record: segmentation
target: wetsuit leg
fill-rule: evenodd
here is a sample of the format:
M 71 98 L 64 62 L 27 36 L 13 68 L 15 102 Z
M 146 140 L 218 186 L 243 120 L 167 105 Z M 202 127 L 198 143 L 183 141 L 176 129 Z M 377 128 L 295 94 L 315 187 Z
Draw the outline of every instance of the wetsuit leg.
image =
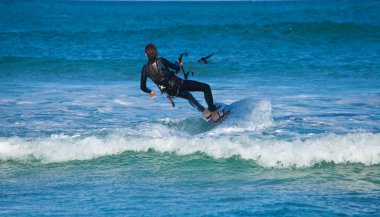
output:
M 179 90 L 180 92 L 187 91 L 200 91 L 204 92 L 204 96 L 207 104 L 208 105 L 208 109 L 212 112 L 216 110 L 214 105 L 212 93 L 210 86 L 208 84 L 195 81 L 191 80 L 183 80 L 183 82 L 180 86 Z
M 179 92 L 179 94 L 177 96 L 181 98 L 187 99 L 192 106 L 196 108 L 197 108 L 198 111 L 203 112 L 205 109 L 193 96 L 190 92 L 186 91 L 181 91 L 183 92 Z

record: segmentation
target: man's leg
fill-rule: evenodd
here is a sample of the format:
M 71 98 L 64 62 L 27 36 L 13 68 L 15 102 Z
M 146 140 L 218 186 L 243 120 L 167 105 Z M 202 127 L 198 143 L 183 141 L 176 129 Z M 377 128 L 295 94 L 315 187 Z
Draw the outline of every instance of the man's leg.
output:
M 192 106 L 196 108 L 197 108 L 198 111 L 203 112 L 204 112 L 205 108 L 196 100 L 190 92 L 186 91 L 183 91 L 178 94 L 178 97 L 182 98 L 187 99 Z
M 208 110 L 211 112 L 215 111 L 216 109 L 214 105 L 213 98 L 210 86 L 207 84 L 195 81 L 189 80 L 183 80 L 183 82 L 180 86 L 179 90 L 180 92 L 193 91 L 200 91 L 204 92 L 204 95 L 206 102 L 208 106 Z

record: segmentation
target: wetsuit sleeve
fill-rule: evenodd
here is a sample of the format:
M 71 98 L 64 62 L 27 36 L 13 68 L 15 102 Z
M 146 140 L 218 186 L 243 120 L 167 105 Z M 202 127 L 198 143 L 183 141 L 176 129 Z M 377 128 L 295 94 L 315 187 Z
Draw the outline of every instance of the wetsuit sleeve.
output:
M 177 64 L 174 64 L 166 59 L 165 58 L 161 58 L 163 64 L 167 67 L 176 71 L 177 73 L 180 69 L 180 66 L 178 62 L 175 63 Z
M 141 72 L 141 76 L 140 89 L 146 93 L 151 93 L 152 91 L 152 90 L 146 87 L 146 85 L 147 77 L 148 77 L 146 72 L 145 69 L 146 68 L 145 65 L 144 65 Z

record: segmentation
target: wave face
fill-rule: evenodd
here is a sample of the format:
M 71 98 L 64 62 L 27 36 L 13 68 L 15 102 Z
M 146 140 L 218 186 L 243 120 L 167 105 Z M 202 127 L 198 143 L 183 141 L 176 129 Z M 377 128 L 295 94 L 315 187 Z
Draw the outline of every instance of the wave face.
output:
M 49 138 L 42 139 L 8 138 L 2 138 L 0 142 L 1 150 L 0 157 L 2 161 L 12 160 L 23 161 L 38 160 L 44 163 L 63 162 L 78 160 L 89 160 L 104 156 L 117 155 L 127 151 L 146 152 L 153 150 L 163 153 L 174 153 L 180 156 L 202 153 L 216 159 L 238 157 L 243 160 L 253 161 L 259 165 L 264 167 L 287 168 L 295 168 L 309 167 L 323 163 L 347 164 L 356 163 L 367 165 L 375 165 L 380 163 L 380 135 L 364 133 L 340 136 L 336 135 L 328 135 L 318 138 L 291 141 L 272 139 L 263 139 L 244 136 L 237 138 L 231 136 L 211 137 L 193 137 L 174 135 L 172 131 L 162 126 L 156 126 L 155 129 L 149 129 L 150 135 L 124 135 L 120 133 L 109 135 L 105 137 L 94 136 L 82 138 L 75 138 L 63 135 L 53 135 Z M 156 129 L 160 136 L 154 135 Z
M 133 128 L 129 128 L 108 132 L 68 136 L 63 134 L 50 136 L 50 138 L 22 138 L 18 137 L 0 138 L 0 159 L 4 161 L 11 160 L 23 161 L 38 160 L 44 163 L 61 162 L 80 160 L 88 160 L 111 155 L 119 155 L 126 151 L 145 152 L 152 150 L 162 153 L 174 153 L 180 156 L 202 153 L 215 159 L 237 157 L 243 160 L 253 161 L 263 167 L 295 168 L 309 167 L 322 163 L 332 163 L 339 164 L 360 163 L 368 166 L 380 164 L 380 135 L 371 133 L 353 133 L 344 135 L 324 134 L 310 138 L 298 139 L 285 139 L 269 137 L 258 133 L 274 128 L 276 124 L 273 119 L 271 104 L 265 100 L 256 103 L 251 100 L 243 100 L 232 104 L 236 112 L 220 126 L 212 129 L 203 121 L 197 118 L 193 119 L 177 120 L 164 119 L 154 123 L 137 125 Z

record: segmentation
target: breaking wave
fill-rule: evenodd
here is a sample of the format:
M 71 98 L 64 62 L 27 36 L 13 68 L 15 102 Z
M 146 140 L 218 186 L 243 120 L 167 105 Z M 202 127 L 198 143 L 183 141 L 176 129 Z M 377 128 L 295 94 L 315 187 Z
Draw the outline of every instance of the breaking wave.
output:
M 256 138 L 251 136 L 200 136 L 192 137 L 178 132 L 165 126 L 156 124 L 153 129 L 138 132 L 131 130 L 127 132 L 115 132 L 106 136 L 90 136 L 86 137 L 61 135 L 53 135 L 49 138 L 40 138 L 30 139 L 14 137 L 10 138 L 0 138 L 0 161 L 8 160 L 27 161 L 37 159 L 43 163 L 62 162 L 77 160 L 88 160 L 104 156 L 120 154 L 127 151 L 146 152 L 152 149 L 161 153 L 174 153 L 180 156 L 198 153 L 203 153 L 216 159 L 237 156 L 244 160 L 251 160 L 264 167 L 309 167 L 322 162 L 329 162 L 338 164 L 353 163 L 360 163 L 368 166 L 380 163 L 380 134 L 362 133 L 342 135 L 328 135 L 304 140 L 300 139 L 291 141 L 275 139 Z

